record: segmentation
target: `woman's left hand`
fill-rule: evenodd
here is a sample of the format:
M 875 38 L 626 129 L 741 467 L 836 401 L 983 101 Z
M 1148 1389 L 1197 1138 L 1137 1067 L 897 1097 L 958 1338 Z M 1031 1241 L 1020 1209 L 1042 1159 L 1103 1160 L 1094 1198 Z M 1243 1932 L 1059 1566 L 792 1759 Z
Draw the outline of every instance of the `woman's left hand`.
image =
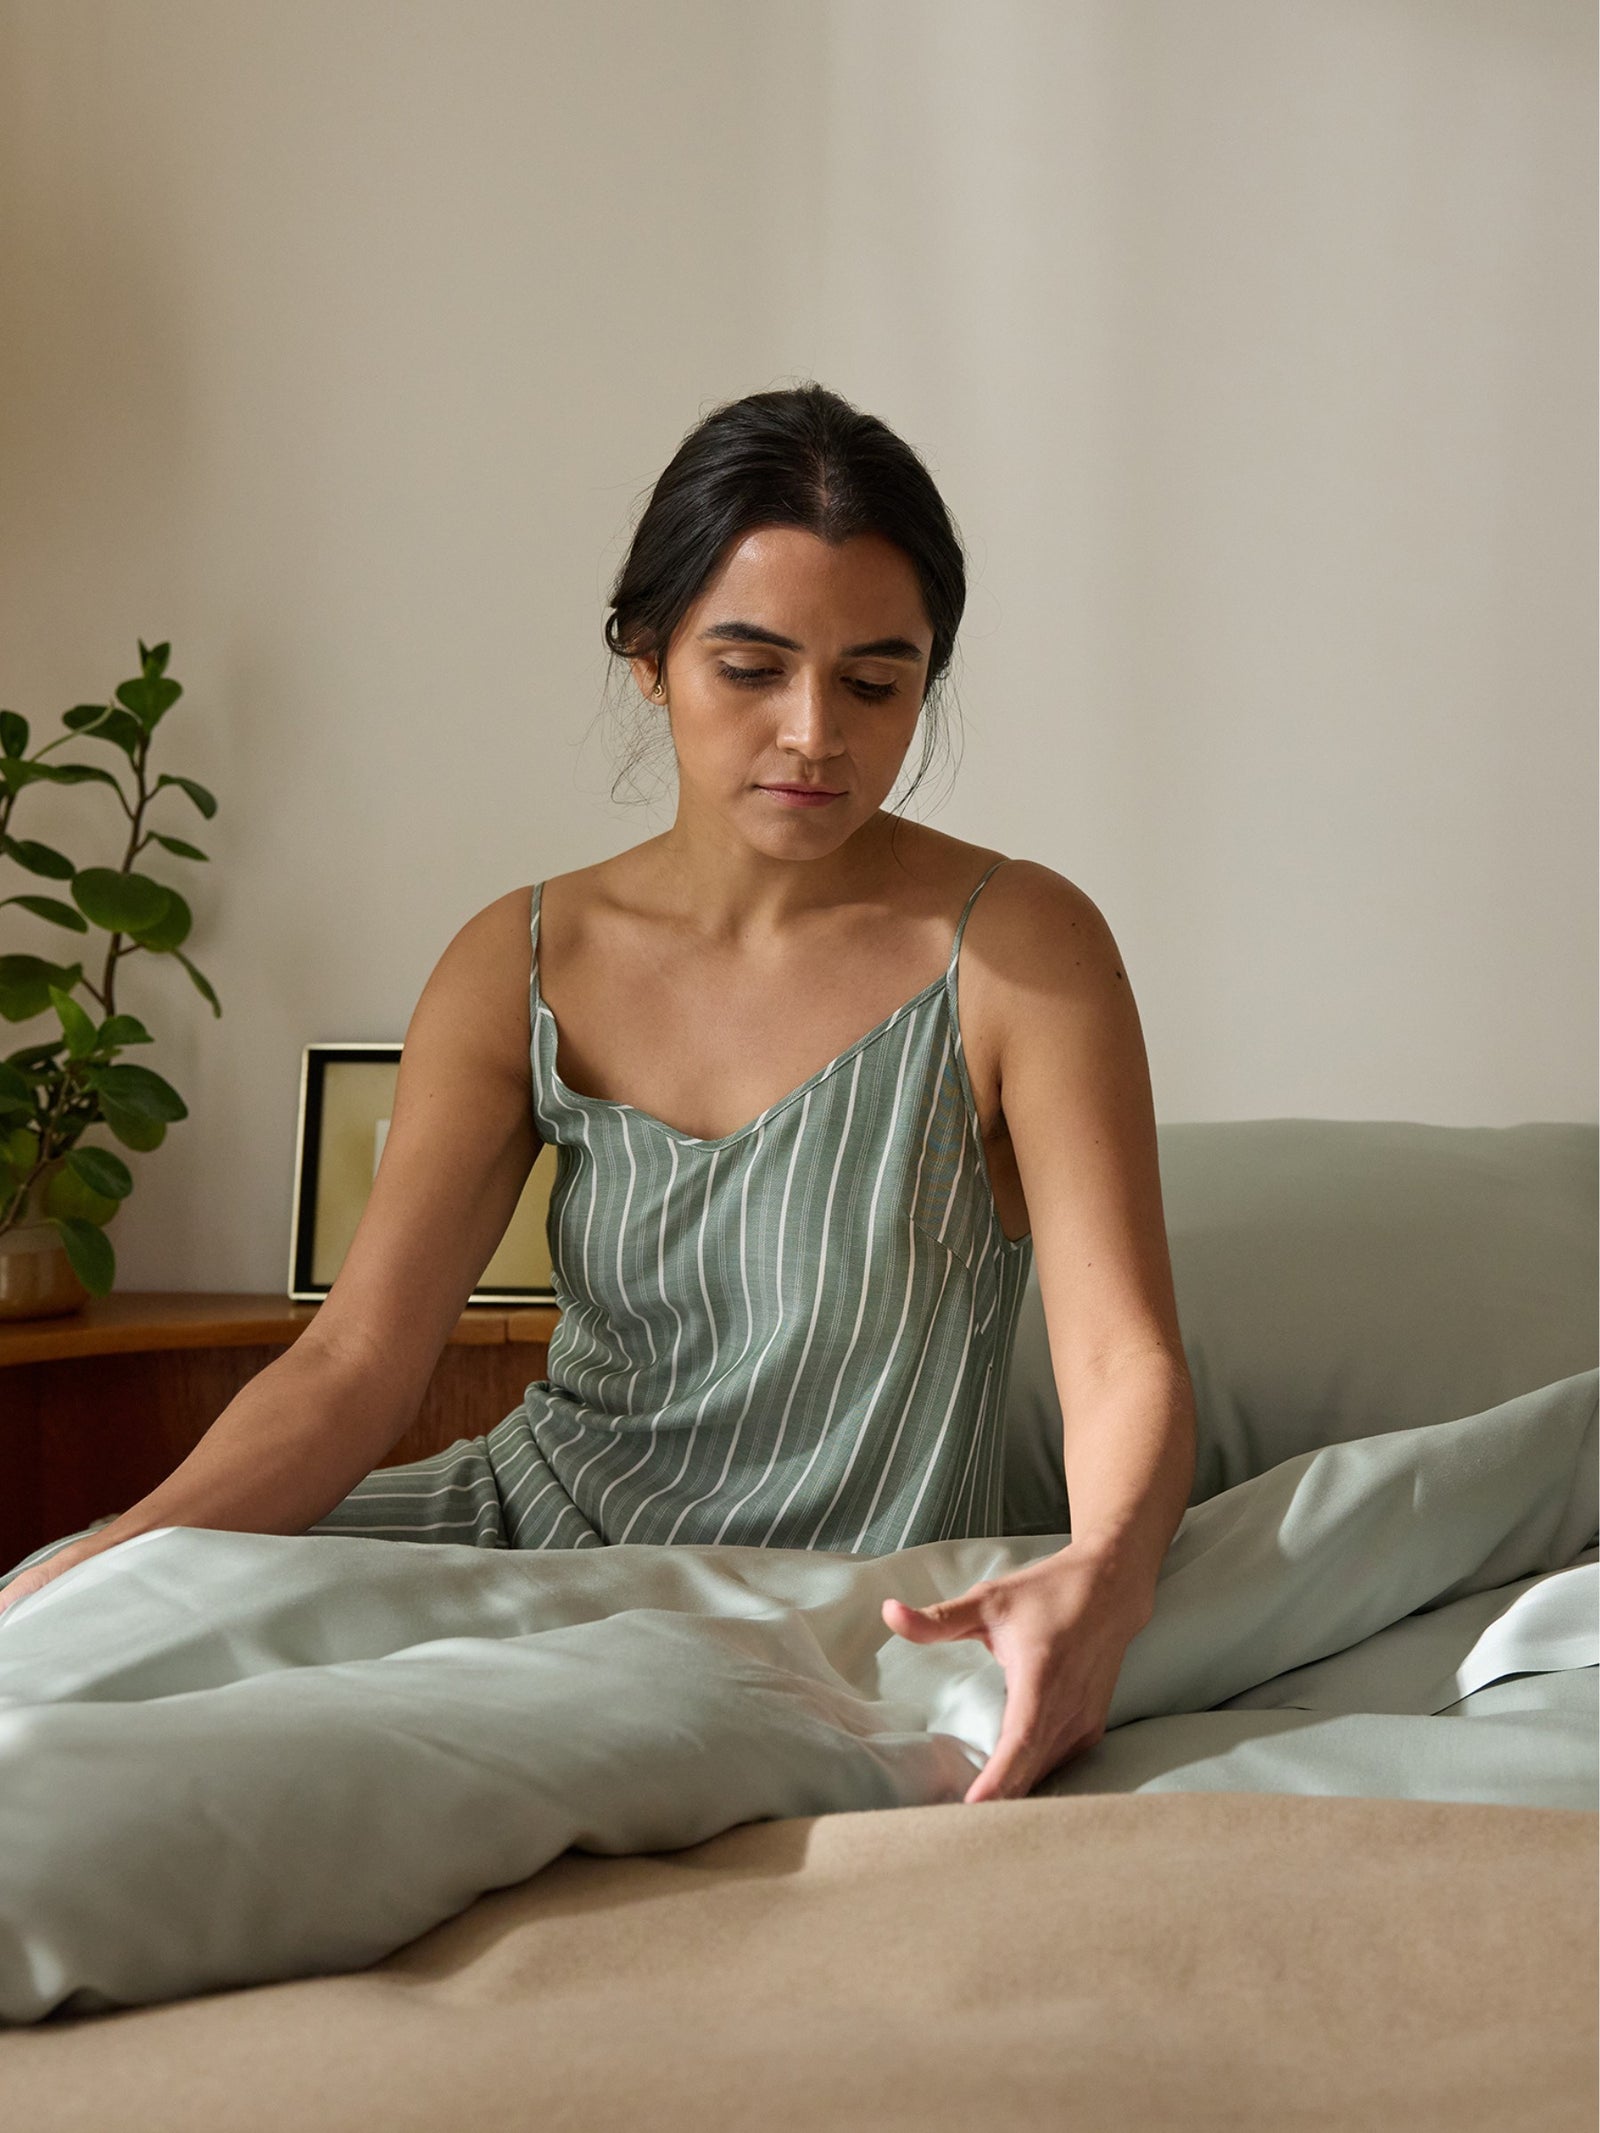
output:
M 1115 1577 L 1089 1549 L 1068 1548 L 1000 1578 L 981 1581 L 961 1596 L 920 1608 L 892 1599 L 883 1602 L 883 1618 L 891 1630 L 917 1644 L 976 1636 L 1003 1666 L 1007 1690 L 1000 1734 L 990 1758 L 964 1795 L 964 1803 L 1022 1797 L 1066 1760 L 1100 1741 L 1126 1648 L 1154 1611 L 1149 1587 Z

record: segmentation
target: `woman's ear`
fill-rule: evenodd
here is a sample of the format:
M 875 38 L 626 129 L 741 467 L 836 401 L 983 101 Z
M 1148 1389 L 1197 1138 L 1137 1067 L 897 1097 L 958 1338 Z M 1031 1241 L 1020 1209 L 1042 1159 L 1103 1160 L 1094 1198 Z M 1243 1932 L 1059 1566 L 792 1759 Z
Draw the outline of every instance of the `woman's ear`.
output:
M 654 708 L 662 708 L 664 701 L 665 683 L 664 670 L 654 654 L 630 658 L 629 665 L 640 692 Z M 662 694 L 656 694 L 656 685 L 659 679 L 662 686 Z

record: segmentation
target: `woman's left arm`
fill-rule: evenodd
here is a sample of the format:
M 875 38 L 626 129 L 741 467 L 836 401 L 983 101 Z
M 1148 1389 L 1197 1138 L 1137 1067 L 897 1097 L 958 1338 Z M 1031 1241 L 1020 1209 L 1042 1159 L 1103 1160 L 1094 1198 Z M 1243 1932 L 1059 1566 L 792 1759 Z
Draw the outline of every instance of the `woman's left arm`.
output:
M 995 877 L 1006 893 L 975 911 L 962 972 L 967 999 L 997 1035 L 1002 1105 L 1027 1206 L 1051 1355 L 1064 1418 L 1063 1459 L 1072 1524 L 1068 1548 L 926 1609 L 885 1601 L 887 1626 L 914 1642 L 977 1636 L 1002 1664 L 1006 1680 L 1005 1719 L 993 1754 L 964 1796 L 967 1802 L 1022 1796 L 1051 1771 L 1100 1739 L 1126 1647 L 1151 1617 L 1160 1567 L 1188 1502 L 1196 1467 L 1194 1399 L 1179 1328 L 1163 1212 L 1152 1092 L 1138 1014 L 1117 946 L 1099 908 L 1067 879 L 1034 862 L 1018 861 Z

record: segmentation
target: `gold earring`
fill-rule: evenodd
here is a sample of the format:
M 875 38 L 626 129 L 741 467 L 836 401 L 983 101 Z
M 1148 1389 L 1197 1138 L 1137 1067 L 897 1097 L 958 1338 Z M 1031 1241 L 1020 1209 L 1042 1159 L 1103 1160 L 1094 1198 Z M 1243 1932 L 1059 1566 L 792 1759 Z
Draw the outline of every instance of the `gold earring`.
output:
M 662 683 L 658 680 L 653 689 L 652 694 L 656 697 L 665 701 L 665 693 Z

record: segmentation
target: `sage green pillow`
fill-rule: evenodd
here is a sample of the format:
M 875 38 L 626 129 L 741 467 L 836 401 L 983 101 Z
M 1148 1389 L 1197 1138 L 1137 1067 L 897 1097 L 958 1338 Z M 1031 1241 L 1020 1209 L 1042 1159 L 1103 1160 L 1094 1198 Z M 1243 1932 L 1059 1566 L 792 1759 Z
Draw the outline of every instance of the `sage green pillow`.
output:
M 1159 1125 L 1163 1198 L 1180 1322 L 1198 1410 L 1196 1503 L 1300 1453 L 1329 1443 L 1472 1415 L 1522 1393 L 1597 1366 L 1597 1127 L 1586 1123 L 1531 1123 L 1502 1128 L 1295 1118 Z M 1008 1390 L 1005 1531 L 1018 1534 L 1065 1532 L 1071 1525 L 1062 1470 L 1062 1425 L 1035 1265 L 1021 1305 Z

